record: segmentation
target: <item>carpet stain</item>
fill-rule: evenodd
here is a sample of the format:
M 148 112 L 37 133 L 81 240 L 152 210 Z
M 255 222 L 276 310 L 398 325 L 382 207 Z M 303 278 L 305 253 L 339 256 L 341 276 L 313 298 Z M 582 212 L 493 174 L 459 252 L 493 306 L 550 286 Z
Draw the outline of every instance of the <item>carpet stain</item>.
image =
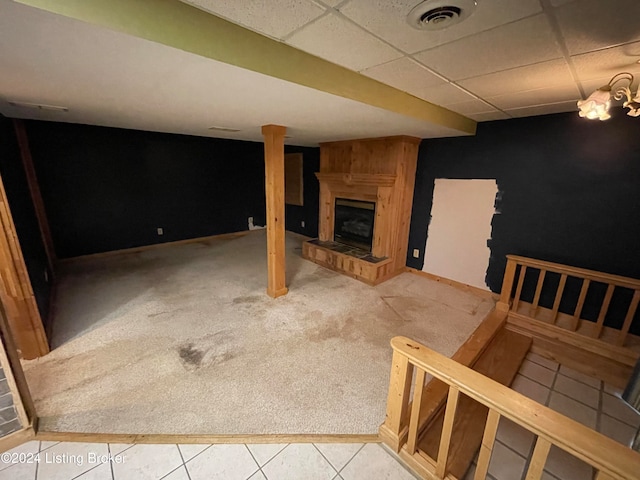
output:
M 181 359 L 185 366 L 189 366 L 193 368 L 198 368 L 201 366 L 203 358 L 204 358 L 205 352 L 194 347 L 194 343 L 190 343 L 179 348 L 178 352 Z
M 312 342 L 317 343 L 333 339 L 350 340 L 357 340 L 361 335 L 352 316 L 339 319 L 330 319 L 318 325 L 315 325 L 307 330 L 305 334 L 308 340 Z M 322 316 L 321 312 L 312 312 L 306 317 L 318 313 Z
M 232 302 L 235 304 L 251 304 L 259 302 L 262 298 L 263 297 L 256 295 L 252 295 L 254 296 L 245 296 L 235 297 Z

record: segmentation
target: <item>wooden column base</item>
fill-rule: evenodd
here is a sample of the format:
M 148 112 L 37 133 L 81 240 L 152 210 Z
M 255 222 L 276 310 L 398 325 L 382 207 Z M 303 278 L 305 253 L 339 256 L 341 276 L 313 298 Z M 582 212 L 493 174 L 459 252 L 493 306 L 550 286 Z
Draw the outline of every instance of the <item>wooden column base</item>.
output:
M 289 292 L 287 287 L 285 287 L 275 290 L 267 289 L 267 293 L 270 297 L 275 298 L 285 295 Z

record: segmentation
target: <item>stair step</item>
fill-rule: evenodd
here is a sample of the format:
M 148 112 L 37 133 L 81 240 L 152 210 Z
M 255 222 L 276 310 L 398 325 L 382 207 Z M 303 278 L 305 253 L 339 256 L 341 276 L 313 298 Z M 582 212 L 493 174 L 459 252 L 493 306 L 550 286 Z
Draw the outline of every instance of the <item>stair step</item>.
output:
M 453 428 L 449 453 L 447 471 L 456 478 L 463 478 L 481 444 L 488 412 L 488 408 L 466 396 L 461 394 L 459 401 Z M 509 386 L 515 377 L 532 343 L 532 338 L 507 330 L 503 328 L 494 338 L 472 368 L 476 371 L 504 385 Z M 417 447 L 432 458 L 437 458 L 444 417 L 444 409 L 440 409 L 423 433 Z

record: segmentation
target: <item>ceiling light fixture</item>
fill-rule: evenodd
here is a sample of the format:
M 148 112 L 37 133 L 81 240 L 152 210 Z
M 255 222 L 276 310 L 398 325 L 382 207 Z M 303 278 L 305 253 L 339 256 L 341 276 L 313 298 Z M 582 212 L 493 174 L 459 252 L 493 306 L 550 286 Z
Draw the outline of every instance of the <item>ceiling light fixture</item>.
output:
M 640 90 L 637 90 L 635 95 L 632 93 L 631 88 L 634 81 L 634 76 L 630 73 L 624 71 L 613 76 L 609 82 L 596 90 L 585 100 L 581 100 L 576 103 L 579 109 L 579 116 L 583 118 L 605 120 L 611 118 L 609 111 L 611 104 L 611 97 L 618 101 L 627 98 L 622 107 L 629 108 L 627 115 L 635 117 L 640 116 Z M 614 91 L 614 85 L 620 81 L 629 83 L 625 86 L 617 87 Z
M 441 30 L 461 22 L 470 16 L 474 12 L 477 5 L 477 0 L 426 0 L 412 9 L 407 18 L 407 22 L 414 28 L 424 30 Z

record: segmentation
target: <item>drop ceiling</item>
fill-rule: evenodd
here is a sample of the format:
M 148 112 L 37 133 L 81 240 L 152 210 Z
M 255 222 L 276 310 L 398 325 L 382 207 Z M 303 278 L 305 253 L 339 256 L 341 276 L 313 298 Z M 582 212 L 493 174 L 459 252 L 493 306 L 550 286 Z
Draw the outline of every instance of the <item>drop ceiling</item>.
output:
M 640 30 L 631 19 L 640 18 L 640 0 L 478 0 L 476 11 L 465 21 L 442 31 L 422 31 L 411 28 L 405 19 L 418 0 L 184 0 L 185 4 L 258 33 L 279 44 L 289 46 L 360 74 L 387 104 L 353 94 L 347 80 L 356 78 L 341 74 L 330 78 L 346 79 L 342 91 L 325 82 L 322 86 L 323 69 L 312 72 L 310 83 L 263 73 L 267 70 L 244 68 L 137 36 L 7 0 L 0 0 L 0 113 L 10 117 L 32 118 L 261 141 L 260 125 L 272 123 L 288 126 L 289 143 L 303 145 L 340 139 L 405 134 L 424 138 L 470 134 L 472 130 L 452 121 L 439 121 L 451 111 L 479 122 L 576 110 L 575 102 L 622 70 L 640 75 Z M 10 101 L 65 106 L 69 112 L 36 111 L 11 106 Z M 408 93 L 410 108 L 402 104 L 406 98 L 396 96 L 397 90 Z M 236 132 L 211 131 L 210 125 L 239 130 Z M 442 107 L 431 120 L 432 104 Z M 25 3 L 78 3 L 27 1 Z M 167 5 L 175 0 L 160 0 Z

